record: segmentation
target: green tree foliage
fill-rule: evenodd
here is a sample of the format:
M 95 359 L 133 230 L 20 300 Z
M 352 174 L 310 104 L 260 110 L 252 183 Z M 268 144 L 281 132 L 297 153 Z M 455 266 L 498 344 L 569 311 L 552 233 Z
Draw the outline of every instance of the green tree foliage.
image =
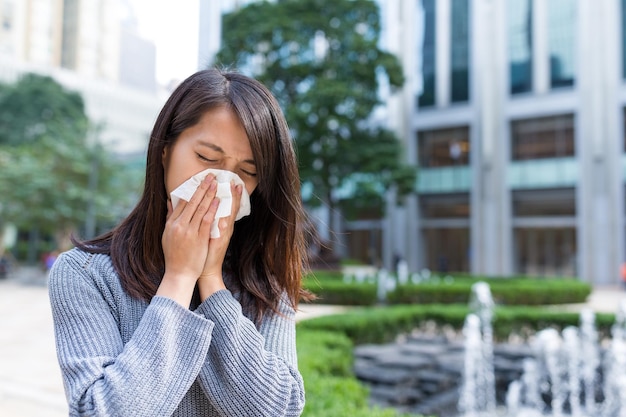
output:
M 65 138 L 76 141 L 84 140 L 89 128 L 89 121 L 85 113 L 83 100 L 80 94 L 66 90 L 50 77 L 33 74 L 25 74 L 18 82 L 12 85 L 6 85 L 0 86 L 0 144 L 17 145 L 32 144 L 45 137 Z
M 382 193 L 392 184 L 396 184 L 400 196 L 410 191 L 415 181 L 415 169 L 401 163 L 402 145 L 395 135 L 384 127 L 371 122 L 372 113 L 380 103 L 379 93 L 381 82 L 393 90 L 403 84 L 402 70 L 397 58 L 379 48 L 380 20 L 377 5 L 369 0 L 284 0 L 273 2 L 254 2 L 224 17 L 223 47 L 217 57 L 218 63 L 225 66 L 233 65 L 254 76 L 270 88 L 283 107 L 296 140 L 302 183 L 311 185 L 314 192 L 307 203 L 314 204 L 319 199 L 333 209 L 342 198 L 342 208 L 382 209 Z M 351 190 L 342 196 L 336 190 Z
M 97 129 L 90 124 L 85 112 L 82 98 L 79 94 L 66 90 L 51 78 L 29 74 L 13 85 L 3 85 L 0 89 L 0 206 L 0 225 L 4 222 L 12 223 L 22 230 L 36 230 L 42 234 L 62 239 L 83 226 L 91 216 L 102 224 L 117 220 L 129 206 L 129 199 L 134 198 L 133 190 L 123 189 L 129 182 L 122 177 L 127 170 L 97 143 Z

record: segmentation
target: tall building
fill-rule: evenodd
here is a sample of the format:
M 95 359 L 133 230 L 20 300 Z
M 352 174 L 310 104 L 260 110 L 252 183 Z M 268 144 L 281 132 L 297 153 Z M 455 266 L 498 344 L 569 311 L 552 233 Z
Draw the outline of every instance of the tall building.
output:
M 221 47 L 222 30 L 228 30 L 222 26 L 222 15 L 259 0 L 199 0 L 199 17 L 198 50 L 198 69 L 204 69 L 213 64 L 214 57 Z
M 66 87 L 81 93 L 85 102 L 87 115 L 93 123 L 101 126 L 99 140 L 117 153 L 128 155 L 141 155 L 145 150 L 152 125 L 165 99 L 158 90 L 155 77 L 155 45 L 138 35 L 129 0 L 0 0 L 0 81 L 13 83 L 22 73 L 31 72 L 50 76 Z
M 617 283 L 620 278 L 620 265 L 625 261 L 626 111 L 626 0 L 412 0 L 377 0 L 383 19 L 382 46 L 400 57 L 407 81 L 401 93 L 387 96 L 387 122 L 405 142 L 407 161 L 420 167 L 415 195 L 408 198 L 404 206 L 393 209 L 385 221 L 345 223 L 348 256 L 368 260 L 373 245 L 389 267 L 393 256 L 405 257 L 412 270 L 465 271 L 479 274 L 509 276 L 517 274 L 576 276 L 596 284 Z M 365 246 L 349 239 L 350 234 L 372 242 Z M 222 2 L 209 3 L 214 10 L 224 11 Z M 213 38 L 227 27 L 213 32 Z
M 619 282 L 619 267 L 624 260 L 626 160 L 626 91 L 625 86 L 626 0 L 589 1 L 585 0 L 421 0 L 424 22 L 422 42 L 414 44 L 413 50 L 421 60 L 422 88 L 405 110 L 411 121 L 406 138 L 410 161 L 420 166 L 417 194 L 408 205 L 406 223 L 410 225 L 402 240 L 403 255 L 415 271 L 424 268 L 505 276 L 519 274 L 577 276 L 592 283 L 603 284 Z

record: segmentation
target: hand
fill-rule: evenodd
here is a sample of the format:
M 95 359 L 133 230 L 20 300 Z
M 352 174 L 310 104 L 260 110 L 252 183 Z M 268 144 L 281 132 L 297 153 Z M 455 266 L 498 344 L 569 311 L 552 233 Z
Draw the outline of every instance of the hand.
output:
M 162 238 L 162 244 L 165 261 L 165 273 L 156 294 L 169 297 L 188 308 L 192 296 L 194 287 L 203 270 L 209 250 L 210 230 L 220 201 L 216 197 L 217 183 L 213 175 L 209 175 L 204 179 L 188 203 L 182 200 L 173 211 L 171 201 L 168 201 L 168 214 Z
M 203 301 L 215 292 L 225 288 L 222 273 L 223 262 L 227 251 L 230 240 L 234 231 L 234 224 L 240 205 L 243 186 L 239 185 L 235 186 L 233 182 L 231 182 L 232 207 L 230 216 L 219 219 L 218 225 L 220 233 L 220 238 L 210 238 L 208 251 L 208 255 L 198 282 L 200 292 L 200 296 Z

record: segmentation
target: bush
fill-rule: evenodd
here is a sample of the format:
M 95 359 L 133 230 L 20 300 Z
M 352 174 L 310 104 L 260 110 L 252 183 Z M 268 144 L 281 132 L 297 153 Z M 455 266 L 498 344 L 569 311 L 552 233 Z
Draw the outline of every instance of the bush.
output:
M 347 313 L 309 319 L 298 324 L 298 329 L 338 332 L 348 337 L 354 344 L 377 343 L 384 343 L 392 341 L 400 334 L 407 333 L 429 322 L 442 326 L 448 326 L 460 332 L 470 311 L 467 305 L 443 305 L 410 305 L 382 307 L 359 308 Z M 580 314 L 576 312 L 566 312 L 540 307 L 499 306 L 495 308 L 493 324 L 494 336 L 499 340 L 505 340 L 511 334 L 526 335 L 547 327 L 553 327 L 559 330 L 571 325 L 579 326 Z M 608 336 L 615 319 L 614 314 L 596 314 L 596 326 L 599 333 Z
M 397 411 L 390 409 L 383 410 L 368 407 L 369 390 L 358 382 L 352 373 L 353 351 L 353 343 L 346 335 L 339 332 L 319 331 L 310 331 L 299 329 L 297 335 L 297 340 L 299 363 L 299 368 L 304 380 L 306 395 L 306 404 L 302 417 L 354 416 L 367 417 L 400 417 Z
M 326 304 L 355 306 L 374 305 L 377 301 L 377 289 L 376 284 L 367 283 L 359 284 L 348 284 L 341 281 L 331 280 L 326 280 L 314 284 L 308 283 L 305 287 L 317 296 L 316 302 Z
M 434 323 L 440 327 L 448 326 L 460 333 L 470 311 L 469 302 L 472 285 L 479 280 L 488 282 L 497 305 L 494 310 L 493 331 L 495 340 L 505 340 L 512 334 L 528 337 L 541 329 L 554 328 L 560 331 L 569 326 L 579 326 L 580 314 L 576 312 L 566 312 L 536 305 L 581 302 L 591 293 L 591 285 L 571 279 L 532 279 L 521 277 L 505 279 L 462 277 L 452 280 L 400 286 L 390 295 L 390 304 L 404 302 L 414 303 L 383 306 L 376 306 L 376 284 L 344 284 L 341 273 L 325 272 L 314 277 L 313 282 L 308 281 L 308 288 L 322 295 L 321 302 L 342 301 L 338 304 L 357 305 L 359 301 L 371 306 L 355 308 L 346 313 L 309 319 L 298 323 L 298 353 L 300 370 L 304 378 L 307 400 L 303 417 L 344 416 L 377 417 L 399 417 L 404 415 L 392 409 L 377 409 L 368 407 L 369 391 L 353 376 L 353 345 L 372 343 L 387 343 L 428 323 Z M 609 336 L 615 318 L 614 314 L 596 314 L 596 327 L 600 337 Z M 524 303 L 532 306 L 513 305 Z
M 390 305 L 405 304 L 468 304 L 471 293 L 471 288 L 474 283 L 481 281 L 487 282 L 490 286 L 494 302 L 503 305 L 555 305 L 585 302 L 592 289 L 589 283 L 570 278 L 539 278 L 519 277 L 507 278 L 485 277 L 472 277 L 461 275 L 444 279 L 432 279 L 415 284 L 398 285 L 395 290 L 387 293 L 386 304 Z M 360 283 L 343 281 L 341 272 L 332 271 L 316 271 L 306 278 L 305 287 L 318 296 L 317 303 L 357 306 L 371 306 L 377 304 L 377 284 L 368 282 Z
M 460 333 L 470 309 L 467 304 L 406 305 L 383 307 L 356 308 L 347 313 L 310 319 L 298 323 L 298 348 L 299 366 L 305 382 L 307 401 L 303 417 L 345 416 L 376 417 L 400 417 L 397 411 L 389 409 L 381 410 L 368 408 L 369 391 L 352 374 L 353 355 L 353 345 L 392 342 L 399 334 L 407 333 L 429 322 L 452 327 Z M 497 306 L 494 311 L 493 329 L 495 340 L 505 340 L 513 333 L 523 336 L 527 336 L 539 330 L 551 327 L 560 331 L 566 326 L 579 326 L 580 314 L 575 312 L 565 312 L 543 307 Z M 614 314 L 596 314 L 596 327 L 601 338 L 609 335 L 615 319 Z

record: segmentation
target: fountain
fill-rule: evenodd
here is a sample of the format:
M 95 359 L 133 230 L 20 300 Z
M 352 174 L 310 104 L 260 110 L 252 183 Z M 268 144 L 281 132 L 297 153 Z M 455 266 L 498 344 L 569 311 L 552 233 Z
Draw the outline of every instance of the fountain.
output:
M 493 365 L 493 349 L 492 330 L 493 302 L 488 284 L 480 282 L 473 286 L 470 307 L 472 312 L 467 316 L 463 330 L 465 347 L 464 372 L 458 407 L 461 417 L 626 417 L 626 302 L 622 302 L 616 316 L 616 321 L 611 332 L 612 337 L 607 348 L 601 347 L 595 325 L 595 313 L 587 308 L 580 313 L 580 327 L 569 326 L 560 333 L 556 329 L 549 328 L 538 331 L 532 343 L 534 357 L 525 360 L 521 377 L 509 385 L 503 410 L 497 409 Z
M 464 377 L 459 400 L 459 410 L 464 417 L 492 416 L 496 411 L 495 379 L 493 365 L 493 341 L 492 322 L 494 305 L 488 284 L 481 282 L 473 284 L 470 302 L 471 313 L 467 316 L 463 331 L 465 340 Z

